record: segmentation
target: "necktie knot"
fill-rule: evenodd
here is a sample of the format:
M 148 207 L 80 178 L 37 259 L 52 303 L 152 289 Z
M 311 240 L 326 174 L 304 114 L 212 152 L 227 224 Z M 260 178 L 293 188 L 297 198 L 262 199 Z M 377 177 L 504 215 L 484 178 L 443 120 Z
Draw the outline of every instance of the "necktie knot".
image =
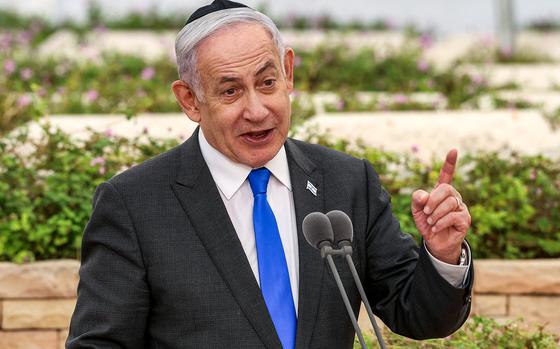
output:
M 266 196 L 267 188 L 270 176 L 270 171 L 263 167 L 262 168 L 254 169 L 251 171 L 248 177 L 253 194 L 255 196 L 259 194 L 265 194 Z

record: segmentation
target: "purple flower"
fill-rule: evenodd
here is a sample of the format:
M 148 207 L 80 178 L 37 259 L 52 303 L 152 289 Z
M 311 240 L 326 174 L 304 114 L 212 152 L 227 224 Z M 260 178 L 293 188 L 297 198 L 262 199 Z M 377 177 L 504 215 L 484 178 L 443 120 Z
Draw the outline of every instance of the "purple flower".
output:
M 86 92 L 85 98 L 88 103 L 91 103 L 97 100 L 99 96 L 98 92 L 94 89 L 91 89 Z
M 25 94 L 21 96 L 20 96 L 17 101 L 17 106 L 20 107 L 26 107 L 32 103 L 32 99 L 30 95 L 29 94 Z
M 427 34 L 422 34 L 422 36 L 420 38 L 420 45 L 422 49 L 427 49 L 431 47 L 433 43 L 433 40 L 431 36 Z
M 152 67 L 147 67 L 145 68 L 144 68 L 141 74 L 141 79 L 144 80 L 151 80 L 155 75 L 155 69 Z
M 105 159 L 102 157 L 96 157 L 90 161 L 90 166 L 92 166 L 101 165 L 101 166 L 105 165 Z
M 344 100 L 343 99 L 339 99 L 336 104 L 335 108 L 337 109 L 335 110 L 342 111 L 344 109 L 346 104 Z
M 25 31 L 21 32 L 19 37 L 18 40 L 20 44 L 25 45 L 31 42 L 31 41 L 33 37 L 33 33 L 32 33 L 29 31 Z
M 419 151 L 419 146 L 417 144 L 413 144 L 411 147 L 411 151 L 414 153 L 418 153 Z
M 397 104 L 404 104 L 408 102 L 408 99 L 406 95 L 402 94 L 396 94 L 394 98 L 394 102 Z
M 422 72 L 426 72 L 429 68 L 429 64 L 426 60 L 422 59 L 420 59 L 417 63 L 417 69 Z
M 8 34 L 2 35 L 0 37 L 1 38 L 0 43 L 0 47 L 6 50 L 6 51 L 10 50 L 13 43 L 12 36 L 9 32 Z
M 142 133 L 147 135 L 149 132 L 149 131 L 148 127 L 144 127 L 142 131 Z
M 29 80 L 33 76 L 33 72 L 30 68 L 26 68 L 22 70 L 20 74 L 21 79 L 25 81 Z
M 9 59 L 5 61 L 4 65 L 4 69 L 5 73 L 9 76 L 15 72 L 16 68 L 16 64 L 13 60 Z

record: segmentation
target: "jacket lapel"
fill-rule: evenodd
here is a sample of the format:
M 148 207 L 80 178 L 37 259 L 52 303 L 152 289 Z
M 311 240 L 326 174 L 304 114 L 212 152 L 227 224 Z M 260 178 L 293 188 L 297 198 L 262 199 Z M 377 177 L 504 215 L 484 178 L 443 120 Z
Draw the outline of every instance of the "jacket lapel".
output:
M 247 318 L 266 347 L 273 348 L 281 347 L 280 343 L 260 290 L 238 237 L 232 224 L 214 181 L 200 151 L 197 130 L 180 148 L 175 161 L 177 165 L 171 177 L 171 186 L 211 259 Z
M 299 298 L 296 348 L 309 348 L 312 335 L 317 316 L 324 269 L 324 262 L 318 250 L 308 244 L 302 233 L 302 221 L 308 213 L 319 211 L 324 213 L 325 205 L 323 178 L 322 172 L 317 167 L 300 149 L 294 141 L 287 139 L 286 146 L 296 214 L 299 252 Z M 313 186 L 316 190 L 316 196 L 313 192 Z M 308 190 L 308 183 L 312 184 Z

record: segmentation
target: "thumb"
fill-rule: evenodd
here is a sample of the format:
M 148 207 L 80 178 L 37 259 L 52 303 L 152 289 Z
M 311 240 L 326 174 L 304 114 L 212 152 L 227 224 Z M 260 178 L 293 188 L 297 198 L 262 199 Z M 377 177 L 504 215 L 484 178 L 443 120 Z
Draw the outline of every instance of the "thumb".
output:
M 429 195 L 426 191 L 422 190 L 416 190 L 412 195 L 412 201 L 411 205 L 412 209 L 412 213 L 414 214 L 420 211 L 423 211 L 424 207 L 429 199 Z

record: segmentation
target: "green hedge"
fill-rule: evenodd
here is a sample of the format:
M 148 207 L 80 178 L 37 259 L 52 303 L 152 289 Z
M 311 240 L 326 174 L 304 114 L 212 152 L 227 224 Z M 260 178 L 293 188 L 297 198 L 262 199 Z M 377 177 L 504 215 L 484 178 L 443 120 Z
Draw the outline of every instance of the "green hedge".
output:
M 170 89 L 171 83 L 178 78 L 175 63 L 167 57 L 150 61 L 134 56 L 111 54 L 100 54 L 82 62 L 73 62 L 66 59 L 38 59 L 34 50 L 27 46 L 19 44 L 14 33 L 9 49 L 0 51 L 0 69 L 4 70 L 0 77 L 0 134 L 28 121 L 37 108 L 48 114 L 115 113 L 130 116 L 145 112 L 181 112 Z M 350 96 L 357 91 L 381 91 L 405 94 L 416 92 L 437 92 L 444 96 L 450 109 L 473 104 L 479 96 L 493 90 L 486 85 L 483 77 L 457 73 L 453 67 L 443 71 L 437 71 L 422 59 L 422 50 L 414 45 L 407 45 L 383 56 L 369 47 L 356 51 L 342 46 L 322 47 L 311 50 L 296 50 L 295 89 L 303 92 L 336 91 L 342 96 Z M 420 107 L 417 105 L 398 105 L 398 109 Z
M 476 316 L 474 316 L 459 330 L 448 338 L 419 341 L 412 340 L 392 333 L 388 330 L 384 332 L 384 340 L 389 347 L 395 349 L 403 348 L 412 349 L 556 349 L 560 344 L 560 339 L 559 337 L 545 331 L 542 327 L 530 328 L 521 320 L 513 321 L 501 324 L 492 319 Z M 373 334 L 365 334 L 366 343 L 368 348 L 379 348 L 377 340 Z M 360 349 L 361 347 L 356 339 L 354 349 Z
M 23 130 L 0 140 L 0 260 L 20 261 L 68 257 L 77 257 L 83 229 L 90 215 L 92 194 L 98 184 L 125 169 L 177 144 L 178 140 L 156 140 L 144 135 L 132 140 L 95 132 L 89 139 L 82 141 L 74 140 L 60 131 L 46 129 L 43 138 L 30 139 Z M 469 206 L 473 221 L 469 238 L 476 258 L 541 258 L 560 257 L 560 164 L 540 156 L 531 157 L 512 154 L 505 156 L 492 153 L 462 156 L 456 178 L 456 186 Z M 344 142 L 333 143 L 328 136 L 315 136 L 310 140 L 371 160 L 391 195 L 395 214 L 401 222 L 404 231 L 410 232 L 418 238 L 410 213 L 410 195 L 415 188 L 430 189 L 436 181 L 441 163 L 424 164 L 415 158 L 384 152 L 363 146 L 353 150 Z

